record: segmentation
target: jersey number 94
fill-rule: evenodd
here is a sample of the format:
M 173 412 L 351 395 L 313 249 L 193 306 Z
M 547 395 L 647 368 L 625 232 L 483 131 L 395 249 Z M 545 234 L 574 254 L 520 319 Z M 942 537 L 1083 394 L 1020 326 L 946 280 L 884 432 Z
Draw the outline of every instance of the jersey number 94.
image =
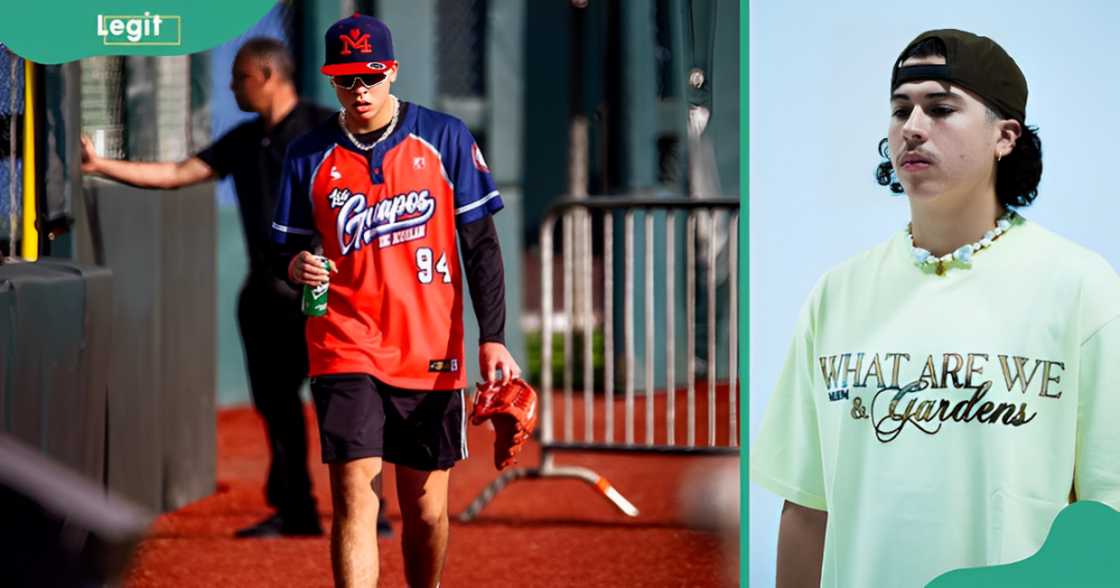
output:
M 433 264 L 434 254 L 430 248 L 425 247 L 417 249 L 416 253 L 417 275 L 419 281 L 424 284 L 430 284 L 433 280 Z M 435 272 L 441 274 L 443 283 L 451 283 L 451 279 L 450 272 L 447 265 L 445 252 L 441 252 L 440 256 L 434 264 L 434 268 Z

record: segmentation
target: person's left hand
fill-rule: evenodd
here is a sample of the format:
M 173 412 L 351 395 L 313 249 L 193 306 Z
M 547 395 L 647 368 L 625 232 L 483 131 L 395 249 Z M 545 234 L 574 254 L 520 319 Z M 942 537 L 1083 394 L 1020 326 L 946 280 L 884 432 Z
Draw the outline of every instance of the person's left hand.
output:
M 514 378 L 519 378 L 521 374 L 521 369 L 504 344 L 495 342 L 486 342 L 479 345 L 479 364 L 481 375 L 486 382 L 498 382 L 505 384 Z M 501 370 L 501 378 L 498 374 L 499 369 Z
M 95 173 L 99 172 L 100 158 L 95 149 L 92 141 L 86 134 L 80 135 L 81 157 L 80 169 L 84 173 Z

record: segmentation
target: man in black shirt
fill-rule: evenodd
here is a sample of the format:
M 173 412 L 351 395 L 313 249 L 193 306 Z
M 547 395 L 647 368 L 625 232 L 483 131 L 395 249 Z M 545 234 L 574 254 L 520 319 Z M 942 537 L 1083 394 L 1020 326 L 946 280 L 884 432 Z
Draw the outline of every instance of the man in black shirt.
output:
M 143 188 L 173 189 L 233 175 L 249 259 L 249 274 L 239 295 L 238 318 L 254 405 L 265 422 L 272 457 L 266 485 L 266 498 L 278 513 L 237 533 L 238 537 L 260 537 L 282 535 L 318 535 L 322 533 L 308 474 L 306 428 L 299 392 L 308 371 L 303 315 L 300 311 L 299 292 L 270 274 L 272 258 L 270 234 L 284 154 L 290 142 L 334 114 L 330 111 L 300 100 L 293 83 L 294 63 L 282 42 L 268 38 L 253 38 L 242 45 L 233 64 L 231 88 L 241 110 L 260 115 L 236 127 L 196 155 L 180 162 L 131 162 L 99 158 L 88 139 L 83 137 L 82 172 L 94 173 Z M 390 529 L 383 518 L 378 525 L 383 534 Z

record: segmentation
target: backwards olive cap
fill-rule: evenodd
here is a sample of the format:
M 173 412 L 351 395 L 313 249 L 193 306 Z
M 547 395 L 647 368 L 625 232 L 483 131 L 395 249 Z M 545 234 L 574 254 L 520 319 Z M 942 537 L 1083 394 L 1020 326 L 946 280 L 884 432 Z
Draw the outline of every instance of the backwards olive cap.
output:
M 894 64 L 891 85 L 892 92 L 904 83 L 922 80 L 941 80 L 956 83 L 978 95 L 992 106 L 1002 115 L 1024 122 L 1028 93 L 1027 81 L 1019 67 L 1003 48 L 990 38 L 955 29 L 925 31 L 908 44 Z M 911 49 L 920 43 L 932 38 L 939 39 L 946 47 L 945 65 L 917 65 L 902 67 L 902 63 Z

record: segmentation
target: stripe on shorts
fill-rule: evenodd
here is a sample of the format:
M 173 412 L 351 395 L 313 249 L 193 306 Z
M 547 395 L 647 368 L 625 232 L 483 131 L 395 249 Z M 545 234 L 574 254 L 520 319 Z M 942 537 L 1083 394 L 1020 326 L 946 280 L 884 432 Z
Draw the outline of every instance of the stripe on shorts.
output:
M 460 389 L 459 393 L 460 395 L 461 429 L 461 455 L 462 459 L 466 459 L 469 455 L 467 443 L 467 431 L 466 406 L 464 390 Z

